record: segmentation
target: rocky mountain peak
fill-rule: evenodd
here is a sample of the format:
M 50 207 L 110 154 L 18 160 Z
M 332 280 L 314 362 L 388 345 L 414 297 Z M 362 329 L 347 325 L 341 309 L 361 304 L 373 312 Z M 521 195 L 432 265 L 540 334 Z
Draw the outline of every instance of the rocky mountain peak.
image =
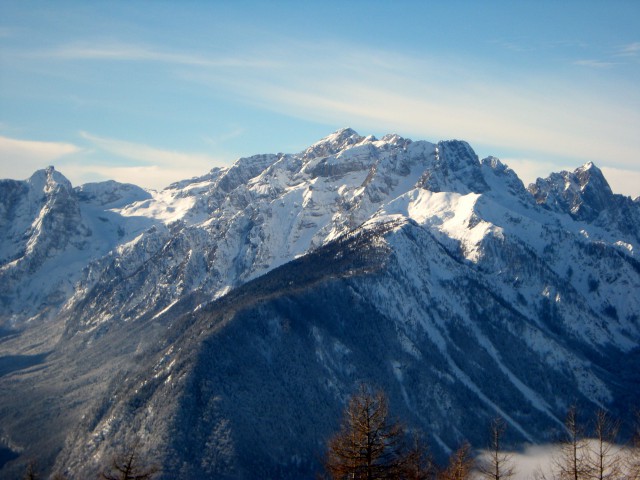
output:
M 350 128 L 343 128 L 322 139 L 314 144 L 304 151 L 304 158 L 309 159 L 333 155 L 347 148 L 360 143 L 367 139 L 376 139 L 373 137 L 366 137 L 360 136 L 357 132 Z
M 42 195 L 44 195 L 52 193 L 59 189 L 61 189 L 68 192 L 72 190 L 72 186 L 69 180 L 61 173 L 56 170 L 52 165 L 48 167 L 37 171 L 27 180 L 27 184 L 33 193 L 37 193 L 42 192 Z
M 409 139 L 406 139 L 399 135 L 394 133 L 391 134 L 388 134 L 383 136 L 380 140 L 384 142 L 393 145 L 407 145 L 413 142 Z
M 421 187 L 434 192 L 448 191 L 452 190 L 464 194 L 472 192 L 481 193 L 490 190 L 482 174 L 480 162 L 477 155 L 467 142 L 456 140 L 440 141 L 436 146 L 433 166 L 425 174 L 420 184 Z
M 593 162 L 589 162 L 575 170 L 574 174 L 582 191 L 585 191 L 589 189 L 594 189 L 601 190 L 603 194 L 611 195 L 612 193 L 611 189 L 602 172 Z
M 566 213 L 579 220 L 592 221 L 596 219 L 601 212 L 611 205 L 614 194 L 600 169 L 590 161 L 572 172 L 564 171 L 552 174 L 545 179 L 539 179 L 528 187 L 529 192 L 533 195 L 537 203 L 545 206 L 550 209 Z

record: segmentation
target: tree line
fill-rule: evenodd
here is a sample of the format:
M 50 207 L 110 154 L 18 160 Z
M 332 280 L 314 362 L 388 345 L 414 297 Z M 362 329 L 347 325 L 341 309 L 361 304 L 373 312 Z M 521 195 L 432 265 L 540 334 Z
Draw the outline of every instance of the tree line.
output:
M 410 435 L 402 424 L 390 417 L 387 398 L 383 391 L 361 385 L 358 390 L 349 400 L 343 412 L 340 428 L 327 442 L 323 463 L 324 471 L 318 474 L 319 479 L 338 480 L 510 480 L 518 473 L 512 454 L 503 450 L 503 440 L 508 424 L 501 418 L 494 418 L 490 423 L 488 448 L 480 455 L 465 441 L 452 453 L 444 465 L 440 465 L 434 460 L 429 448 L 417 434 Z M 571 406 L 565 420 L 565 437 L 560 443 L 551 463 L 550 470 L 535 473 L 532 480 L 640 480 L 640 413 L 638 414 L 631 442 L 623 447 L 616 444 L 620 424 L 603 410 L 598 411 L 592 421 L 592 433 L 587 436 L 583 425 L 579 422 L 577 409 Z M 153 480 L 161 471 L 140 456 L 139 442 L 135 442 L 113 458 L 109 466 L 101 471 L 99 478 L 105 480 Z M 42 479 L 34 461 L 27 466 L 23 479 L 28 480 Z M 67 480 L 64 475 L 57 473 L 52 476 L 51 480 Z
M 328 441 L 324 464 L 325 472 L 321 477 L 333 480 L 366 480 L 387 479 L 410 480 L 465 480 L 470 479 L 507 480 L 513 478 L 517 472 L 512 455 L 504 451 L 502 445 L 507 426 L 502 418 L 493 419 L 489 428 L 490 440 L 488 448 L 483 455 L 477 455 L 468 442 L 463 442 L 457 450 L 450 455 L 445 465 L 438 465 L 430 454 L 428 446 L 422 444 L 417 436 L 410 437 L 400 423 L 391 419 L 388 410 L 388 402 L 384 393 L 362 385 L 357 393 L 352 396 L 344 410 L 340 430 Z M 622 448 L 616 444 L 620 424 L 602 410 L 597 412 L 593 421 L 593 435 L 588 439 L 579 421 L 576 407 L 570 407 L 565 422 L 566 434 L 551 462 L 550 471 L 539 471 L 533 476 L 537 480 L 640 480 L 640 415 L 636 424 L 632 443 Z
M 101 471 L 98 477 L 99 480 L 152 480 L 160 470 L 157 466 L 151 464 L 139 455 L 139 442 L 137 441 L 127 447 L 120 453 L 113 456 L 109 465 Z M 23 479 L 26 480 L 40 480 L 43 478 L 38 471 L 36 461 L 31 461 L 27 467 Z M 55 472 L 50 480 L 68 480 L 66 476 L 59 472 Z

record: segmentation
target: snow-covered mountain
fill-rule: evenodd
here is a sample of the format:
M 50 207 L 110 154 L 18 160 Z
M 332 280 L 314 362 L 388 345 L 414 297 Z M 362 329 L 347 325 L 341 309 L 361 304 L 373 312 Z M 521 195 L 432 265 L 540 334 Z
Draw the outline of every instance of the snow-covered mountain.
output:
M 141 225 L 134 226 L 112 209 L 151 196 L 137 186 L 106 182 L 99 184 L 89 184 L 73 189 L 69 181 L 52 167 L 34 173 L 27 181 L 0 180 L 0 327 L 20 326 L 25 320 L 52 314 L 73 294 L 75 283 L 80 280 L 83 269 L 92 261 L 102 257 L 132 233 L 144 229 Z
M 38 172 L 26 182 L 0 182 L 1 285 L 0 392 L 0 437 L 9 458 L 4 471 L 15 473 L 28 454 L 41 451 L 47 462 L 77 475 L 92 475 L 118 445 L 141 436 L 147 453 L 162 464 L 166 478 L 255 478 L 311 477 L 325 440 L 335 427 L 342 404 L 358 381 L 365 380 L 386 388 L 395 411 L 426 434 L 443 453 L 463 439 L 481 440 L 488 419 L 499 413 L 510 422 L 512 442 L 537 441 L 553 434 L 569 404 L 577 401 L 587 409 L 603 406 L 623 415 L 639 395 L 637 372 L 640 368 L 640 202 L 612 193 L 601 171 L 592 164 L 540 180 L 526 189 L 515 173 L 493 156 L 480 161 L 467 143 L 453 140 L 435 144 L 388 135 L 378 140 L 344 128 L 297 154 L 257 155 L 153 193 L 111 181 L 74 188 L 54 169 Z M 30 392 L 28 408 L 18 392 Z

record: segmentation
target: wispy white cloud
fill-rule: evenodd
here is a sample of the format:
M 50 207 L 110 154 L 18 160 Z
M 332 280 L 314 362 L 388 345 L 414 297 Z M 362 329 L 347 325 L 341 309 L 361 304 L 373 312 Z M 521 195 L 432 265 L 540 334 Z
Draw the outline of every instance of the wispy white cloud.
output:
M 210 68 L 226 67 L 243 68 L 269 68 L 275 66 L 273 62 L 261 58 L 246 56 L 247 57 L 237 56 L 217 57 L 213 55 L 204 55 L 180 52 L 174 52 L 142 45 L 128 44 L 107 44 L 101 45 L 76 44 L 72 45 L 66 45 L 40 52 L 34 54 L 50 59 L 69 60 L 86 60 L 139 61 L 156 62 L 179 65 Z
M 342 55 L 334 50 L 325 53 L 325 57 L 306 61 L 302 55 L 289 59 L 292 63 L 287 75 L 276 78 L 267 76 L 233 77 L 194 74 L 184 77 L 214 88 L 232 90 L 235 96 L 255 105 L 304 119 L 341 125 L 360 125 L 367 128 L 393 130 L 430 139 L 457 137 L 486 144 L 567 158 L 581 158 L 598 161 L 615 156 L 617 161 L 635 162 L 640 144 L 636 133 L 640 123 L 640 113 L 609 94 L 540 76 L 536 78 L 502 79 L 499 72 L 492 73 L 440 59 L 409 58 L 376 52 L 379 62 L 374 66 L 364 59 L 372 56 L 372 52 L 347 50 L 349 55 Z
M 619 47 L 617 54 L 619 56 L 635 56 L 640 55 L 640 42 L 633 42 Z
M 99 163 L 86 163 L 66 163 L 62 172 L 75 186 L 90 182 L 109 180 L 114 180 L 124 183 L 131 183 L 145 188 L 159 190 L 178 180 L 198 176 L 203 174 L 207 171 L 193 167 L 176 165 L 144 165 L 140 166 L 114 165 Z
M 148 145 L 97 136 L 84 132 L 80 132 L 81 137 L 89 141 L 99 148 L 116 155 L 140 162 L 158 165 L 172 165 L 177 164 L 202 166 L 215 164 L 216 160 L 207 154 L 199 153 L 191 153 L 169 150 L 159 149 Z
M 519 53 L 532 52 L 544 50 L 563 49 L 587 48 L 588 44 L 578 40 L 554 40 L 534 41 L 529 38 L 513 38 L 509 39 L 495 39 L 489 42 L 503 49 Z
M 595 68 L 610 68 L 616 65 L 616 63 L 606 61 L 590 59 L 585 59 L 579 60 L 573 62 L 574 65 Z
M 52 59 L 69 60 L 162 62 L 173 65 L 172 81 L 188 83 L 203 95 L 226 96 L 236 102 L 311 122 L 340 126 L 349 125 L 379 133 L 396 132 L 404 135 L 432 140 L 460 138 L 492 148 L 485 153 L 500 156 L 501 151 L 518 152 L 520 158 L 557 158 L 556 167 L 543 164 L 538 169 L 542 176 L 557 170 L 557 163 L 573 165 L 593 161 L 602 168 L 610 163 L 622 169 L 636 168 L 640 141 L 637 133 L 640 128 L 640 98 L 636 89 L 613 82 L 607 69 L 613 62 L 580 59 L 575 65 L 601 69 L 604 83 L 594 84 L 579 71 L 565 77 L 543 72 L 517 72 L 471 58 L 405 54 L 328 41 L 311 43 L 297 42 L 291 39 L 278 39 L 252 52 L 225 58 L 200 53 L 172 51 L 158 47 L 120 44 L 101 45 L 70 45 L 51 50 Z M 137 161 L 138 166 L 172 167 L 179 161 L 205 172 L 217 163 L 214 157 L 202 154 L 163 150 L 156 147 L 85 134 L 84 138 L 100 150 Z M 215 146 L 240 133 L 235 132 L 203 139 Z M 629 43 L 624 50 L 631 53 L 639 47 Z M 532 172 L 535 161 L 524 166 Z
M 82 132 L 80 137 L 89 142 L 89 148 L 84 148 L 70 143 L 23 140 L 0 136 L 0 178 L 24 179 L 32 175 L 34 171 L 54 164 L 75 186 L 90 181 L 113 179 L 124 182 L 134 183 L 147 188 L 160 189 L 178 180 L 204 174 L 215 166 L 224 166 L 225 162 L 205 154 L 160 149 L 146 145 L 101 137 Z M 108 157 L 111 155 L 131 160 L 127 164 Z
M 488 42 L 499 47 L 503 49 L 511 51 L 520 53 L 533 51 L 534 47 L 530 45 L 526 45 L 518 40 L 495 39 Z
M 0 136 L 0 154 L 8 160 L 18 157 L 23 158 L 27 156 L 40 160 L 54 160 L 62 156 L 77 152 L 81 149 L 73 144 L 61 142 L 52 142 L 25 140 L 11 138 Z
M 186 152 L 171 150 L 161 149 L 148 145 L 92 135 L 86 132 L 80 132 L 81 137 L 88 141 L 92 146 L 109 154 L 128 159 L 134 162 L 127 165 L 100 164 L 86 165 L 81 169 L 85 177 L 90 171 L 102 176 L 122 181 L 132 182 L 148 188 L 160 189 L 175 181 L 182 179 L 204 174 L 215 166 L 225 166 L 226 162 L 204 153 Z
M 253 76 L 228 76 L 203 72 L 185 72 L 183 79 L 220 91 L 230 91 L 234 97 L 255 106 L 303 119 L 336 125 L 352 125 L 384 133 L 392 131 L 425 139 L 462 138 L 474 143 L 499 148 L 485 153 L 500 155 L 500 150 L 517 151 L 528 158 L 555 158 L 554 164 L 530 161 L 519 168 L 542 177 L 560 169 L 558 165 L 574 168 L 590 160 L 602 167 L 610 162 L 624 168 L 636 168 L 640 141 L 637 132 L 640 127 L 640 111 L 633 107 L 640 99 L 632 90 L 622 88 L 602 90 L 601 85 L 591 84 L 582 77 L 561 79 L 541 73 L 527 76 L 496 70 L 459 59 L 417 57 L 353 47 L 339 49 L 330 44 L 316 45 L 311 50 L 295 45 L 277 60 L 283 66 L 280 70 Z M 604 68 L 605 64 L 584 61 L 585 66 Z M 618 184 L 613 190 L 622 191 Z
M 28 178 L 35 170 L 44 168 L 63 158 L 80 152 L 81 148 L 73 144 L 62 142 L 51 142 L 24 140 L 0 136 L 0 178 L 6 178 L 21 179 Z

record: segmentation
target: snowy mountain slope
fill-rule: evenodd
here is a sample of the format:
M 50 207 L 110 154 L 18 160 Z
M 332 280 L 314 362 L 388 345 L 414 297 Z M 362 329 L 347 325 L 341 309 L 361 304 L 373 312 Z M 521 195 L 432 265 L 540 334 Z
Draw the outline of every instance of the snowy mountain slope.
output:
M 150 449 L 146 452 L 163 466 L 165 478 L 313 478 L 327 437 L 337 428 L 341 406 L 359 380 L 374 383 L 389 392 L 394 412 L 429 436 L 430 443 L 440 452 L 454 448 L 465 438 L 482 445 L 489 420 L 498 413 L 508 420 L 511 442 L 548 441 L 561 426 L 566 407 L 576 401 L 585 409 L 605 406 L 624 416 L 638 386 L 620 374 L 620 364 L 627 363 L 627 372 L 638 368 L 638 321 L 634 321 L 634 349 L 614 348 L 607 342 L 593 342 L 579 330 L 593 323 L 593 332 L 606 338 L 608 331 L 597 312 L 581 311 L 580 323 L 571 318 L 578 305 L 564 301 L 550 308 L 542 292 L 525 291 L 527 304 L 511 305 L 503 285 L 495 284 L 492 272 L 479 271 L 474 262 L 440 244 L 438 237 L 412 218 L 382 215 L 347 238 L 328 244 L 241 287 L 220 300 L 174 322 L 173 330 L 138 374 L 127 379 L 76 429 L 57 464 L 90 476 L 116 444 L 124 444 L 140 434 Z M 551 276 L 543 262 L 532 260 L 528 272 L 537 287 L 562 290 L 563 279 Z
M 50 306 L 49 333 L 31 330 L 0 339 L 0 416 L 4 419 L 0 444 L 22 455 L 4 469 L 16 473 L 30 452 L 42 452 L 50 465 L 67 438 L 56 465 L 89 475 L 121 443 L 141 434 L 172 479 L 213 473 L 247 479 L 256 470 L 268 477 L 307 477 L 316 465 L 317 448 L 334 428 L 335 418 L 356 380 L 364 379 L 385 387 L 401 415 L 426 431 L 443 452 L 463 438 L 479 439 L 487 419 L 499 412 L 509 420 L 513 441 L 540 440 L 556 427 L 567 405 L 576 400 L 587 408 L 606 406 L 624 414 L 637 391 L 640 332 L 640 263 L 638 258 L 640 203 L 611 193 L 600 171 L 593 164 L 541 180 L 527 190 L 514 173 L 493 156 L 480 161 L 467 143 L 459 141 L 432 143 L 388 135 L 379 140 L 344 128 L 297 154 L 258 155 L 154 193 L 110 182 L 66 189 L 68 206 L 55 219 L 70 218 L 50 249 L 43 238 L 35 242 L 51 265 L 65 265 L 70 257 L 84 268 L 47 278 L 63 278 L 67 287 Z M 5 183 L 2 218 L 3 252 L 35 221 L 18 205 L 40 205 L 26 200 L 26 183 Z M 28 287 L 54 268 L 39 267 L 19 278 Z M 24 302 L 13 282 L 5 296 L 16 313 Z M 253 460 L 247 452 L 250 436 L 260 435 L 265 446 Z M 23 391 L 34 397 L 27 409 L 14 393 Z M 50 421 L 35 412 L 50 410 L 58 413 Z M 251 422 L 262 417 L 267 425 L 259 430 Z
M 410 142 L 394 136 L 379 141 L 371 137 L 362 137 L 345 128 L 298 155 L 261 155 L 241 160 L 228 170 L 219 170 L 206 177 L 171 187 L 163 193 L 188 204 L 179 220 L 166 223 L 120 246 L 106 257 L 91 265 L 89 274 L 65 309 L 72 311 L 82 305 L 82 316 L 72 328 L 83 331 L 96 329 L 103 322 L 115 317 L 125 320 L 158 313 L 186 294 L 196 291 L 204 292 L 215 298 L 233 288 L 315 248 L 359 225 L 385 201 L 391 199 L 417 184 L 425 170 L 436 157 L 436 146 L 425 142 Z M 122 215 L 151 216 L 158 203 L 154 201 L 132 205 L 120 211 Z M 327 157 L 317 156 L 319 152 L 336 152 Z M 117 290 L 106 286 L 115 284 L 118 278 Z M 339 150 L 340 145 L 347 145 L 346 150 Z
M 133 233 L 139 231 L 150 223 L 146 220 L 137 225 L 112 210 L 117 207 L 149 197 L 148 193 L 138 187 L 110 182 L 90 184 L 74 189 L 66 178 L 52 167 L 34 173 L 27 181 L 0 180 L 0 229 L 1 233 L 0 254 L 0 325 L 20 327 L 24 320 L 34 316 L 53 315 L 74 292 L 74 285 L 81 277 L 83 269 L 92 261 L 101 257 Z
M 50 275 L 65 279 L 82 269 L 87 262 L 85 258 L 79 258 L 80 262 L 74 264 L 75 257 L 87 248 L 89 233 L 82 221 L 78 203 L 74 197 L 71 185 L 62 175 L 51 168 L 36 173 L 26 182 L 3 181 L 0 187 L 3 208 L 1 219 L 3 235 L 1 248 L 2 264 L 0 268 L 0 279 L 3 317 L 6 318 L 21 311 L 24 305 L 31 306 L 29 313 L 33 315 L 39 313 L 49 305 L 57 303 L 72 291 L 72 283 L 59 286 L 47 285 Z M 53 257 L 64 257 L 63 262 L 50 262 Z
M 73 329 L 94 330 L 102 322 L 115 318 L 128 320 L 144 315 L 156 314 L 190 292 L 201 291 L 216 297 L 243 283 L 314 249 L 360 225 L 383 204 L 417 186 L 435 191 L 472 192 L 489 191 L 479 161 L 467 143 L 456 141 L 442 142 L 437 145 L 426 142 L 412 142 L 393 134 L 378 140 L 373 137 L 362 137 L 349 129 L 344 129 L 322 140 L 298 155 L 261 155 L 241 160 L 228 170 L 217 170 L 202 178 L 180 183 L 164 191 L 167 205 L 177 205 L 181 216 L 119 248 L 93 265 L 81 288 L 68 305 L 71 311 L 82 303 L 85 318 Z M 157 198 L 120 210 L 121 215 L 139 215 L 160 218 L 158 211 L 167 212 L 167 207 L 159 208 Z M 117 290 L 104 287 L 121 277 L 126 278 Z M 92 297 L 91 291 L 98 293 L 99 297 Z

